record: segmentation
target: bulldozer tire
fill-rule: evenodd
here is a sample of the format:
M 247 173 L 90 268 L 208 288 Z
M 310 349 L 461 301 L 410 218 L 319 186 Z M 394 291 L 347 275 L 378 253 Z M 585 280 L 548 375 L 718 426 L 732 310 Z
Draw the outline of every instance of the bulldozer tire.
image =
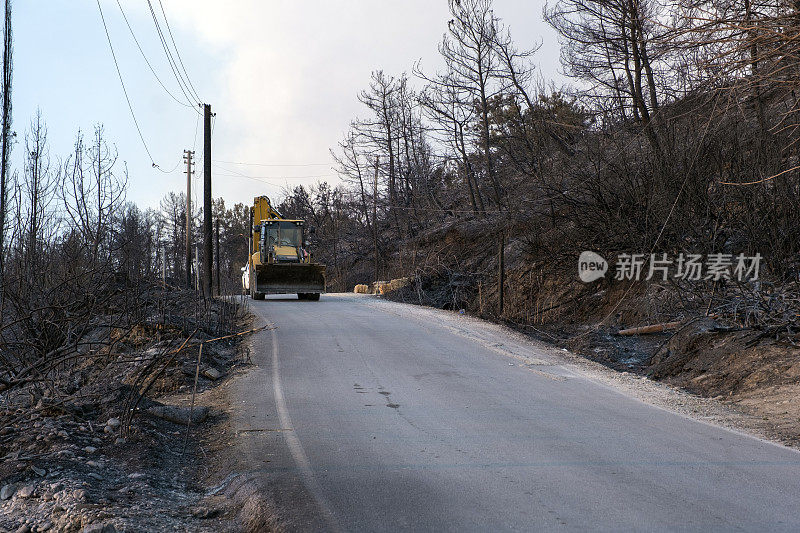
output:
M 308 299 L 308 295 L 305 293 L 298 293 L 297 296 L 298 296 L 298 300 L 304 300 Z
M 311 301 L 319 301 L 320 297 L 320 295 L 321 294 L 317 293 L 306 294 L 306 299 L 310 300 Z
M 252 299 L 255 300 L 264 300 L 265 298 L 265 294 L 260 292 L 253 292 L 252 295 Z

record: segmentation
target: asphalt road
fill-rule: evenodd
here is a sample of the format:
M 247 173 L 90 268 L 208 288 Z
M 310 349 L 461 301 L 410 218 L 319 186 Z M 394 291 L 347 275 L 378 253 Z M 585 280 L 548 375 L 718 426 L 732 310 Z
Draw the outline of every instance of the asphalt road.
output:
M 351 531 L 511 531 L 559 530 L 800 531 L 800 453 L 646 404 L 575 370 L 554 354 L 505 333 L 501 328 L 454 314 L 391 303 L 360 295 L 324 295 L 319 303 L 276 298 L 251 303 L 254 311 L 275 328 L 255 337 L 252 356 L 257 368 L 238 385 L 236 417 L 242 460 L 285 505 L 301 512 L 290 528 Z M 303 505 L 284 496 L 303 487 L 311 502 Z

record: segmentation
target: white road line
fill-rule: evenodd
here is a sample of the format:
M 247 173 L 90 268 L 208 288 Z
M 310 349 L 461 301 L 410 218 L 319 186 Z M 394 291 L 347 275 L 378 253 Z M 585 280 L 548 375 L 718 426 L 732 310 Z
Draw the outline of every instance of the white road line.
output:
M 312 495 L 331 531 L 342 531 L 332 512 L 319 484 L 314 475 L 313 471 L 295 430 L 293 429 L 284 433 L 290 452 L 295 462 L 301 471 L 306 487 Z M 279 363 L 279 349 L 275 327 L 270 330 L 272 345 L 272 378 L 274 395 L 280 426 L 284 428 L 294 428 L 286 404 L 281 383 Z

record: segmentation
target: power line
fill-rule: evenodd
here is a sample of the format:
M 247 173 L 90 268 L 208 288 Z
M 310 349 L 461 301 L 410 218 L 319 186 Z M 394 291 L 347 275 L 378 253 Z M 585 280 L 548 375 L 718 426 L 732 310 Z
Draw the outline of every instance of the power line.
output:
M 330 177 L 338 176 L 335 174 L 323 174 L 299 176 L 253 176 L 239 172 L 235 170 L 224 167 L 220 165 L 213 165 L 216 167 L 231 174 L 230 175 L 260 180 L 271 179 L 308 179 Z
M 165 174 L 169 174 L 174 173 L 177 169 L 180 164 L 181 166 L 182 161 L 180 159 L 173 169 L 168 171 L 164 170 L 159 166 L 154 164 L 154 168 Z
M 183 62 L 182 58 L 176 43 L 167 17 L 163 5 L 162 0 L 158 0 L 164 20 L 168 30 L 169 35 L 184 74 L 188 83 L 192 90 L 195 97 L 197 98 L 198 102 L 202 100 L 194 87 Z
M 272 187 L 280 187 L 281 185 L 273 183 L 266 182 L 260 179 L 247 176 L 240 176 L 232 174 L 230 175 L 226 175 L 217 173 L 215 176 L 231 177 L 243 179 L 249 179 L 260 183 L 265 186 Z
M 179 87 L 189 103 L 196 97 L 194 96 L 190 96 L 191 90 L 186 82 L 181 75 L 174 58 L 173 57 L 168 44 L 162 30 L 156 13 L 153 7 L 151 0 L 147 0 L 147 1 L 156 30 L 167 58 L 168 63 L 172 71 L 173 75 L 178 83 Z M 195 112 L 199 113 L 199 111 L 195 108 Z
M 121 72 L 114 50 L 107 25 L 104 16 L 102 8 L 100 4 L 100 0 L 97 0 L 97 4 L 109 46 L 116 69 L 133 121 L 145 150 L 150 160 L 153 167 L 160 168 L 154 161 L 143 135 L 137 119 L 122 76 Z
M 214 175 L 232 177 L 240 177 L 255 180 L 281 180 L 304 179 L 312 179 L 334 177 L 338 176 L 334 174 L 299 176 L 252 176 L 239 173 L 217 173 Z
M 273 167 L 298 167 L 321 166 L 331 166 L 331 163 L 290 163 L 286 164 L 272 163 L 262 163 L 240 162 L 232 161 L 216 160 L 215 158 L 214 162 L 228 164 L 243 165 L 250 166 Z
M 192 94 L 186 81 L 183 77 L 178 69 L 177 65 L 165 37 L 156 12 L 150 0 L 147 1 L 157 33 L 171 70 L 181 90 L 190 102 L 194 99 L 199 100 L 196 96 Z
M 194 136 L 192 152 L 194 152 L 196 148 L 197 138 L 198 129 L 199 123 L 199 113 L 196 117 L 196 122 Z
M 183 106 L 193 108 L 194 106 L 189 103 L 182 102 L 168 90 L 155 71 L 152 65 L 146 56 L 139 42 L 123 8 L 119 0 L 117 0 L 117 4 L 127 26 L 135 43 L 148 67 L 159 84 L 170 97 L 179 104 Z

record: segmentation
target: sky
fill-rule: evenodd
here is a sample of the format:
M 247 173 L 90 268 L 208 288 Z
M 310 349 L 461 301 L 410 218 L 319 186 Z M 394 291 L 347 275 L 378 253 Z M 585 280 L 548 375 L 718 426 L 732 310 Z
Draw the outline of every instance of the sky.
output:
M 449 19 L 446 0 L 161 0 L 181 57 L 194 89 L 215 114 L 212 155 L 213 197 L 224 197 L 226 204 L 250 203 L 255 195 L 280 196 L 282 187 L 321 181 L 338 183 L 329 151 L 343 138 L 352 119 L 364 113 L 356 95 L 368 85 L 371 72 L 379 69 L 391 75 L 410 72 L 418 60 L 427 72 L 440 66 L 437 49 Z M 183 149 L 195 149 L 198 160 L 202 158 L 203 122 L 192 106 L 181 105 L 170 96 L 186 101 L 169 66 L 145 0 L 119 0 L 137 39 L 164 88 L 160 85 L 140 53 L 115 0 L 99 0 L 120 70 L 147 150 L 137 132 L 112 57 L 96 0 L 17 0 L 13 2 L 14 59 L 13 126 L 18 141 L 11 156 L 13 167 L 22 170 L 25 134 L 38 108 L 47 126 L 51 161 L 55 166 L 69 154 L 79 129 L 89 137 L 96 124 L 103 126 L 107 140 L 118 150 L 117 172 L 127 168 L 129 178 L 128 199 L 144 207 L 156 208 L 166 193 L 186 189 Z M 544 2 L 528 0 L 495 0 L 494 11 L 509 27 L 520 49 L 543 44 L 533 60 L 544 80 L 564 83 L 558 62 L 559 48 L 555 32 L 541 20 Z M 202 163 L 193 178 L 193 197 L 200 198 Z

